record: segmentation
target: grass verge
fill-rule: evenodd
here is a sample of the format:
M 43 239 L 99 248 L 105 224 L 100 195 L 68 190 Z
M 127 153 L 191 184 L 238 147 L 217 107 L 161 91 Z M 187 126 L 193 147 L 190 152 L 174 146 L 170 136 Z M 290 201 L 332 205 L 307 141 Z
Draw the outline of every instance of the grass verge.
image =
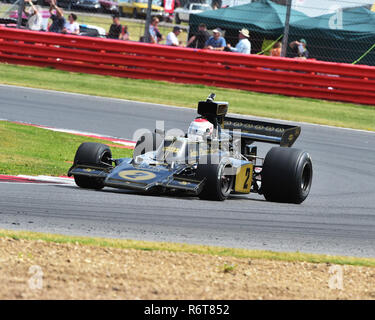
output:
M 5 84 L 79 93 L 100 96 L 187 107 L 196 108 L 197 101 L 204 99 L 211 92 L 217 93 L 217 100 L 229 101 L 229 112 L 296 121 L 300 121 L 321 124 L 375 131 L 375 108 L 371 106 L 365 106 L 352 104 L 332 102 L 303 98 L 297 98 L 235 90 L 199 85 L 188 85 L 148 80 L 139 80 L 96 75 L 65 72 L 48 68 L 42 68 L 0 64 L 0 83 Z
M 293 262 L 328 263 L 342 265 L 351 265 L 358 266 L 375 267 L 375 259 L 369 258 L 362 258 L 339 256 L 335 256 L 311 254 L 296 252 L 289 253 L 285 252 L 278 252 L 259 250 L 253 250 L 229 248 L 212 246 L 183 244 L 179 243 L 155 242 L 131 240 L 70 236 L 55 234 L 42 233 L 23 231 L 0 230 L 0 237 L 8 237 L 16 240 L 20 239 L 29 240 L 42 240 L 47 242 L 60 243 L 74 243 L 93 246 L 126 249 L 132 249 L 148 251 L 157 251 L 180 252 L 219 256 L 224 256 L 240 258 L 259 259 Z
M 19 174 L 32 175 L 37 175 L 41 174 L 55 176 L 66 175 L 69 168 L 72 164 L 76 150 L 82 142 L 98 142 L 103 143 L 102 140 L 96 139 L 64 133 L 56 132 L 35 127 L 17 124 L 4 121 L 0 121 L 0 174 L 10 174 L 15 175 Z M 121 148 L 111 147 L 114 158 L 129 157 L 132 155 L 132 150 Z M 110 145 L 116 146 L 115 143 Z

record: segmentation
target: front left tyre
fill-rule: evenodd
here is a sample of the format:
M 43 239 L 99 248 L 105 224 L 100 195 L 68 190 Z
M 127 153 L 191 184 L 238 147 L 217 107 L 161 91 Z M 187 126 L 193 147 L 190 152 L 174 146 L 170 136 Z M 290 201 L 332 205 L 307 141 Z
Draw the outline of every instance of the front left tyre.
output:
M 78 149 L 75 156 L 74 161 L 74 165 L 85 165 L 94 167 L 98 168 L 107 168 L 112 165 L 112 154 L 110 149 L 107 145 L 99 143 L 86 142 L 81 144 Z M 81 175 L 74 175 L 74 179 L 76 184 L 81 188 L 96 189 L 98 190 L 104 188 L 104 178 L 100 178 L 92 177 Z

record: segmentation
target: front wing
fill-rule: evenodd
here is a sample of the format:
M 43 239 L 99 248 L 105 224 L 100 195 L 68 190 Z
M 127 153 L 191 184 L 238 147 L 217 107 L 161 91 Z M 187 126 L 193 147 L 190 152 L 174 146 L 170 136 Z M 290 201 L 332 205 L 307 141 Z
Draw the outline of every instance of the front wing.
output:
M 133 189 L 143 191 L 148 191 L 154 188 L 161 187 L 161 188 L 185 190 L 194 194 L 199 194 L 204 184 L 204 180 L 195 180 L 178 174 L 185 168 L 181 166 L 173 170 L 169 169 L 164 166 L 150 166 L 146 164 L 135 167 L 130 163 L 131 159 L 124 159 L 121 164 L 114 168 L 109 168 L 90 167 L 83 165 L 75 165 L 69 170 L 68 175 L 81 175 L 96 178 L 104 178 L 104 185 L 109 187 L 129 189 Z

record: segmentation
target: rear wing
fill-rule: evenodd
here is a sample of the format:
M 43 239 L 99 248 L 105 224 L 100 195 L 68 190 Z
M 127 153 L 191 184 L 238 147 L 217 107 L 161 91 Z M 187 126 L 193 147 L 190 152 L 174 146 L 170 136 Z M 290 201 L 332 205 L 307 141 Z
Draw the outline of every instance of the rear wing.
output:
M 301 132 L 301 128 L 297 126 L 293 126 L 289 125 L 279 124 L 268 122 L 244 119 L 228 117 L 225 117 L 224 120 L 223 129 L 231 131 L 236 130 L 241 130 L 241 138 L 250 140 L 269 143 L 278 144 L 282 147 L 291 147 L 297 139 Z

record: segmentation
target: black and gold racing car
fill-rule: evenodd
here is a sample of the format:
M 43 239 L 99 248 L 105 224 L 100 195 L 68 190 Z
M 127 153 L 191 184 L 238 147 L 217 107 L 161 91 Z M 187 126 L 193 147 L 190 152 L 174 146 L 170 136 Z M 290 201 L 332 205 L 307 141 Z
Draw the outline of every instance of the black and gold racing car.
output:
M 203 135 L 201 139 L 191 139 L 188 134 L 177 136 L 167 136 L 164 132 L 160 131 L 142 135 L 137 142 L 132 158 L 113 159 L 110 148 L 104 144 L 87 142 L 80 145 L 76 153 L 73 166 L 68 171 L 68 176 L 73 176 L 77 185 L 82 188 L 97 189 L 108 187 L 137 190 L 151 193 L 181 192 L 197 195 L 200 199 L 224 200 L 231 194 L 246 194 L 253 192 L 264 195 L 265 199 L 269 201 L 293 203 L 302 203 L 308 195 L 311 187 L 313 172 L 311 157 L 307 152 L 291 147 L 301 133 L 301 127 L 232 117 L 227 117 L 228 103 L 214 101 L 215 95 L 211 94 L 207 99 L 198 103 L 199 118 L 206 120 L 213 125 L 213 130 Z M 269 143 L 278 145 L 270 149 L 264 158 L 258 157 L 255 142 Z

